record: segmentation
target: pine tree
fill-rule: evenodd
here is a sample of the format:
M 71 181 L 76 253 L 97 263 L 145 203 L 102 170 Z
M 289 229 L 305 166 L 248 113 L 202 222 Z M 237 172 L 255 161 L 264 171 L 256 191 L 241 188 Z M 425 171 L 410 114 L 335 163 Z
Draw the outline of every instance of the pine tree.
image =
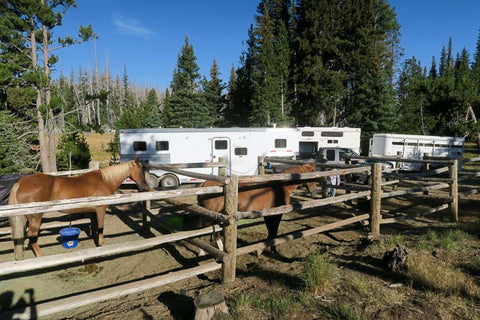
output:
M 170 87 L 172 91 L 170 96 L 165 100 L 164 107 L 164 117 L 165 125 L 169 127 L 193 127 L 206 126 L 210 121 L 209 113 L 199 92 L 199 81 L 200 77 L 199 70 L 193 48 L 189 41 L 188 37 L 185 37 L 185 43 L 182 48 L 177 61 L 177 66 L 174 71 L 173 78 Z
M 219 68 L 217 64 L 216 60 L 214 60 L 211 67 L 210 72 L 210 80 L 204 79 L 202 83 L 203 91 L 204 102 L 208 114 L 206 126 L 222 126 L 225 122 L 224 115 L 222 114 L 225 104 L 223 95 L 223 91 L 225 87 L 220 78 Z

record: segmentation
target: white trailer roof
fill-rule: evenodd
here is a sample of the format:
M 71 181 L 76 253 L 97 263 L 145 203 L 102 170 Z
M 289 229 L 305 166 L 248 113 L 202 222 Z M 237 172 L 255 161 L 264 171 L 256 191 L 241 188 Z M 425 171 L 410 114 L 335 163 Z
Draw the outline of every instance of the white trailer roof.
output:
M 418 135 L 399 134 L 383 133 L 378 133 L 380 134 L 375 134 L 372 136 L 376 137 L 380 137 L 396 139 L 418 140 L 447 140 L 464 141 L 464 137 L 458 137 L 440 136 Z

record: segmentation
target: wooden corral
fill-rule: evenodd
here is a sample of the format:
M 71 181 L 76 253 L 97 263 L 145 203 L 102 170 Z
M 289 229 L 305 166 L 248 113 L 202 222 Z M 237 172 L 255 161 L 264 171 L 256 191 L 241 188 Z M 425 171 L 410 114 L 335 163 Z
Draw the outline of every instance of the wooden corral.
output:
M 451 218 L 455 222 L 458 218 L 458 183 L 459 179 L 458 160 L 429 158 L 420 161 L 424 163 L 446 164 L 446 167 L 415 174 L 409 174 L 393 172 L 382 172 L 382 162 L 392 158 L 381 158 L 369 159 L 373 164 L 365 166 L 352 165 L 336 166 L 335 172 L 323 164 L 322 171 L 298 174 L 278 174 L 236 177 L 201 175 L 182 170 L 178 167 L 170 166 L 166 169 L 185 175 L 221 182 L 225 187 L 211 187 L 160 191 L 126 194 L 118 194 L 107 197 L 94 197 L 69 200 L 6 206 L 0 207 L 0 218 L 42 212 L 48 212 L 99 205 L 121 204 L 142 201 L 147 203 L 143 219 L 145 229 L 161 224 L 150 209 L 150 201 L 165 200 L 185 210 L 216 220 L 219 224 L 212 227 L 189 231 L 176 231 L 162 226 L 169 234 L 124 243 L 25 260 L 0 263 L 0 276 L 20 277 L 27 272 L 61 266 L 67 267 L 73 263 L 87 263 L 92 260 L 106 259 L 129 252 L 141 251 L 166 243 L 186 241 L 205 250 L 216 261 L 202 264 L 197 267 L 176 271 L 160 276 L 89 292 L 59 300 L 49 301 L 35 305 L 35 313 L 37 317 L 45 316 L 145 290 L 216 270 L 221 269 L 223 282 L 232 282 L 236 278 L 236 257 L 275 245 L 360 222 L 368 225 L 373 234 L 381 233 L 380 225 L 414 217 L 408 215 L 394 216 L 388 213 L 386 218 L 382 217 L 382 199 L 413 194 L 419 195 L 426 191 L 448 188 L 450 196 L 442 198 L 445 203 L 437 207 L 426 210 L 425 215 L 450 208 Z M 296 231 L 279 236 L 278 238 L 237 247 L 237 224 L 239 220 L 279 214 L 337 203 L 350 201 L 356 199 L 365 199 L 370 201 L 370 212 L 353 217 L 306 230 Z M 344 176 L 347 183 L 337 188 L 345 188 L 348 193 L 334 197 L 318 199 L 299 197 L 306 200 L 297 203 L 260 211 L 237 212 L 238 192 L 238 184 L 274 181 L 303 180 L 312 180 L 326 177 L 333 174 Z M 225 195 L 225 212 L 212 212 L 193 204 L 186 204 L 177 199 L 181 197 L 221 193 Z M 223 229 L 225 251 L 221 251 L 209 244 L 196 238 Z M 359 173 L 371 175 L 371 185 L 357 185 L 350 183 L 350 176 Z M 8 315 L 20 319 L 28 319 L 31 311 L 27 308 L 20 311 L 12 310 Z M 397 189 L 394 187 L 406 181 L 419 184 L 418 187 Z M 264 172 L 264 163 L 273 159 L 259 159 L 259 172 Z M 430 176 L 448 172 L 448 178 L 434 178 Z M 396 157 L 395 161 L 405 162 L 413 160 Z M 286 161 L 290 164 L 301 164 L 296 161 Z M 382 178 L 388 177 L 390 181 L 383 181 Z

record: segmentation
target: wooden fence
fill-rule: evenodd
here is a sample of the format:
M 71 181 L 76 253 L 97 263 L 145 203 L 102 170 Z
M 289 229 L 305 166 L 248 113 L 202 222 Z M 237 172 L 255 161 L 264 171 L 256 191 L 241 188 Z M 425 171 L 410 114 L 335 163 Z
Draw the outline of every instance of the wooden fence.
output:
M 424 159 L 425 163 L 447 163 L 447 169 L 438 169 L 415 175 L 390 173 L 393 182 L 410 181 L 420 181 L 429 185 L 399 190 L 383 191 L 392 182 L 382 182 L 382 164 L 386 158 L 369 159 L 377 162 L 367 166 L 343 166 L 333 171 L 323 164 L 322 171 L 298 174 L 278 174 L 255 176 L 217 176 L 201 175 L 170 166 L 166 169 L 184 175 L 221 182 L 224 187 L 209 187 L 148 192 L 129 194 L 117 194 L 106 197 L 96 197 L 5 206 L 0 207 L 0 217 L 4 217 L 28 214 L 39 212 L 48 212 L 78 208 L 89 206 L 119 204 L 141 201 L 167 200 L 188 210 L 215 220 L 219 223 L 213 227 L 190 231 L 182 231 L 146 239 L 91 249 L 78 250 L 74 252 L 0 264 L 0 277 L 7 275 L 22 276 L 24 272 L 87 262 L 93 259 L 104 259 L 128 252 L 134 252 L 177 241 L 189 241 L 205 250 L 215 258 L 216 262 L 206 263 L 197 267 L 173 272 L 147 280 L 142 280 L 106 289 L 89 292 L 65 299 L 45 302 L 35 305 L 35 315 L 40 317 L 137 292 L 163 285 L 222 268 L 222 278 L 224 282 L 234 281 L 236 276 L 236 257 L 245 254 L 296 239 L 367 220 L 372 233 L 380 234 L 380 224 L 396 222 L 409 217 L 389 218 L 383 219 L 381 212 L 382 199 L 444 188 L 449 188 L 449 196 L 444 199 L 447 203 L 439 207 L 430 209 L 427 214 L 450 207 L 452 221 L 458 221 L 458 160 L 444 159 Z M 291 180 L 309 180 L 322 178 L 332 175 L 348 176 L 359 173 L 369 174 L 372 178 L 371 186 L 346 184 L 342 187 L 347 189 L 347 193 L 339 196 L 321 199 L 311 199 L 294 204 L 259 211 L 237 212 L 238 194 L 238 185 L 242 183 L 250 183 Z M 242 247 L 237 247 L 237 220 L 279 214 L 342 202 L 362 198 L 371 200 L 369 213 L 306 230 L 298 231 L 282 235 L 277 238 L 252 244 Z M 177 198 L 186 196 L 223 193 L 225 197 L 225 212 L 221 213 L 209 211 L 196 205 L 182 203 Z M 221 251 L 197 238 L 202 235 L 223 229 L 224 233 L 225 251 Z M 144 223 L 146 228 L 159 223 L 152 212 L 146 209 Z M 28 318 L 31 311 L 27 308 L 19 312 L 14 310 L 9 313 L 19 319 Z M 431 175 L 442 173 L 449 171 L 449 178 L 430 178 Z M 258 172 L 262 172 L 265 159 L 260 159 Z M 394 158 L 398 161 L 411 161 L 408 159 Z M 293 165 L 300 162 L 288 162 Z

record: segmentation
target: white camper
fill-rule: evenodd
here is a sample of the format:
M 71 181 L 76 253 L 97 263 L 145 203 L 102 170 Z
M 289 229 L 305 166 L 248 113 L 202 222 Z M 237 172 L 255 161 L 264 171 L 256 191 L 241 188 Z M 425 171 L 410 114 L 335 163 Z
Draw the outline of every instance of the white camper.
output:
M 299 139 L 299 152 L 298 156 L 300 159 L 313 158 L 319 158 L 319 150 L 326 148 L 340 148 L 353 150 L 355 153 L 360 154 L 360 140 L 361 130 L 360 128 L 338 127 L 302 127 L 298 129 L 300 134 Z
M 370 140 L 369 151 L 369 156 L 373 157 L 378 156 L 396 156 L 401 154 L 403 158 L 410 159 L 422 159 L 424 154 L 432 156 L 456 158 L 459 159 L 463 157 L 464 147 L 464 138 L 456 137 L 429 136 L 421 135 L 391 134 L 383 133 L 381 134 L 374 134 Z M 416 163 L 400 163 L 400 169 L 407 171 L 418 171 L 422 169 L 422 164 Z
M 218 128 L 196 129 L 191 128 L 165 129 L 128 129 L 120 130 L 120 156 L 122 162 L 131 160 L 138 157 L 143 161 L 153 164 L 168 164 L 206 162 L 217 162 L 221 156 L 226 158 L 227 175 L 252 175 L 258 173 L 258 156 L 272 156 L 293 159 L 298 148 L 298 130 L 293 128 Z M 159 170 L 152 170 L 153 179 L 152 186 L 160 185 L 164 187 L 176 186 L 185 183 L 197 183 L 202 181 L 197 179 Z M 188 170 L 208 174 L 218 174 L 218 168 L 197 168 Z

